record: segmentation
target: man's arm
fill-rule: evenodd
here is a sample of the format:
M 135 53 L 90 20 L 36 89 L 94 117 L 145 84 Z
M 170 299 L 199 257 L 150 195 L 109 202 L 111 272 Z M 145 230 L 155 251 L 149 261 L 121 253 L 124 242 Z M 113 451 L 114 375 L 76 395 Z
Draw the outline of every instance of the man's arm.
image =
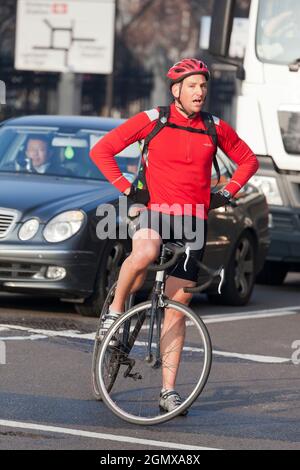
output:
M 224 189 L 230 192 L 233 197 L 247 182 L 257 171 L 259 167 L 259 163 L 257 158 L 253 152 L 249 147 L 238 135 L 235 130 L 224 121 L 220 120 L 220 124 L 216 126 L 218 137 L 218 145 L 230 159 L 232 159 L 238 166 L 231 179 Z
M 96 143 L 90 152 L 90 157 L 95 164 L 104 175 L 118 190 L 126 195 L 130 194 L 131 188 L 131 184 L 122 174 L 115 159 L 115 155 L 117 155 L 128 146 L 137 141 L 144 139 L 147 134 L 151 131 L 155 124 L 155 122 L 151 121 L 147 113 L 143 112 L 131 118 L 123 124 L 108 133 Z

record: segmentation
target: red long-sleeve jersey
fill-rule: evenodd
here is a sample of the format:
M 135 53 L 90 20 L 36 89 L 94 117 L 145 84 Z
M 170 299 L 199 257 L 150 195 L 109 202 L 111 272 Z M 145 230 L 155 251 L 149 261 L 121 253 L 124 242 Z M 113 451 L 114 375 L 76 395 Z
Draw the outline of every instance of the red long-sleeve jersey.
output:
M 148 208 L 166 213 L 195 215 L 207 219 L 210 202 L 211 175 L 214 151 L 215 149 L 212 140 L 208 135 L 194 133 L 179 129 L 164 127 L 150 142 L 148 150 L 148 164 L 146 168 L 146 180 L 150 195 Z M 90 155 L 92 160 L 106 177 L 121 193 L 132 185 L 122 174 L 114 157 L 132 143 L 143 140 L 154 128 L 160 115 L 157 108 L 149 111 L 141 112 L 107 134 L 91 149 Z M 234 129 L 221 119 L 214 117 L 218 140 L 218 145 L 230 159 L 239 165 L 225 188 L 233 195 L 238 192 L 258 169 L 258 160 L 246 143 L 238 136 Z M 181 126 L 199 129 L 205 129 L 204 123 L 200 115 L 190 119 L 180 114 L 173 103 L 170 108 L 169 122 Z M 203 205 L 204 210 L 199 210 L 199 205 Z

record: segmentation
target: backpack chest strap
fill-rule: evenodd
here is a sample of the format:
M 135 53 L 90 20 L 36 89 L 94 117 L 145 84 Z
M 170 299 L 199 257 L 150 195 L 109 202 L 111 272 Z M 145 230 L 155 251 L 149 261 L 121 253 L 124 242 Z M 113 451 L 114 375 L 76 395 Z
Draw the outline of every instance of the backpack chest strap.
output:
M 180 126 L 170 122 L 165 123 L 165 127 L 170 127 L 170 128 L 183 130 L 192 133 L 194 133 L 206 135 L 211 135 L 211 132 L 207 129 L 196 129 L 196 128 Z

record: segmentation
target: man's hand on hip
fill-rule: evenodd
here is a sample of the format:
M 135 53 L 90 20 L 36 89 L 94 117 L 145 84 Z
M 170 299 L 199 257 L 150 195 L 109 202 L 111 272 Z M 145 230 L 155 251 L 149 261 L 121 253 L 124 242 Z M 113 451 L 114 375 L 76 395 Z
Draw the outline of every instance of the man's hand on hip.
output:
M 210 205 L 209 210 L 212 210 L 230 204 L 232 196 L 229 192 L 230 191 L 222 190 L 216 193 L 212 193 L 211 196 Z
M 149 192 L 147 189 L 139 189 L 132 185 L 129 189 L 130 189 L 130 191 L 126 190 L 125 195 L 128 197 L 130 204 L 140 204 L 147 205 L 149 201 L 150 197 Z
M 139 207 L 135 207 L 134 204 L 141 204 L 145 206 L 148 204 L 150 198 L 149 191 L 146 189 L 139 189 L 133 186 L 130 187 L 123 193 L 128 197 L 128 201 L 130 206 L 128 212 L 128 216 L 131 218 L 137 217 L 139 215 L 141 208 Z

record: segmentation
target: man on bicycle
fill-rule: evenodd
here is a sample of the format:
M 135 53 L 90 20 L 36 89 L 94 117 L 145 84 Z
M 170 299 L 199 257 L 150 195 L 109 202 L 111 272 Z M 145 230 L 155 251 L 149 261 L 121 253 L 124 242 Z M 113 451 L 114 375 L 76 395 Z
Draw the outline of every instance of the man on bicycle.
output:
M 183 241 L 192 241 L 188 264 L 183 256 L 166 280 L 166 294 L 170 299 L 189 305 L 192 294 L 184 293 L 183 288 L 195 286 L 198 276 L 198 266 L 196 260 L 202 261 L 205 247 L 208 213 L 210 209 L 226 205 L 258 169 L 258 162 L 256 157 L 247 145 L 228 124 L 219 118 L 213 117 L 219 147 L 238 165 L 231 179 L 222 191 L 218 191 L 212 199 L 210 191 L 212 163 L 216 148 L 210 136 L 205 133 L 205 124 L 201 111 L 205 103 L 210 73 L 205 63 L 197 59 L 184 59 L 173 66 L 167 73 L 174 102 L 170 105 L 169 126 L 165 126 L 151 141 L 148 150 L 147 164 L 145 173 L 150 199 L 147 204 L 147 209 L 141 212 L 138 228 L 132 239 L 132 251 L 121 267 L 114 298 L 107 316 L 104 320 L 101 332 L 102 337 L 113 323 L 124 310 L 125 300 L 129 294 L 137 291 L 142 285 L 145 279 L 148 266 L 155 261 L 159 254 L 163 236 L 162 227 L 166 218 L 171 229 L 172 239 L 177 239 L 174 234 L 179 223 L 188 218 L 190 230 L 184 231 Z M 90 155 L 93 161 L 110 182 L 121 192 L 136 202 L 145 202 L 143 198 L 145 191 L 139 191 L 122 175 L 114 157 L 132 143 L 143 140 L 153 131 L 159 118 L 159 109 L 154 109 L 137 114 L 104 136 L 92 149 Z M 163 381 L 159 402 L 161 408 L 169 412 L 181 404 L 181 398 L 175 390 L 176 377 L 180 361 L 180 347 L 184 340 L 185 328 L 184 317 L 180 318 L 180 313 L 166 308 L 162 333 L 161 348 L 162 357 L 171 342 L 180 346 L 174 349 L 172 360 L 173 368 L 162 367 Z M 201 221 L 201 244 L 194 245 L 191 233 Z M 199 240 L 199 232 L 195 237 Z

